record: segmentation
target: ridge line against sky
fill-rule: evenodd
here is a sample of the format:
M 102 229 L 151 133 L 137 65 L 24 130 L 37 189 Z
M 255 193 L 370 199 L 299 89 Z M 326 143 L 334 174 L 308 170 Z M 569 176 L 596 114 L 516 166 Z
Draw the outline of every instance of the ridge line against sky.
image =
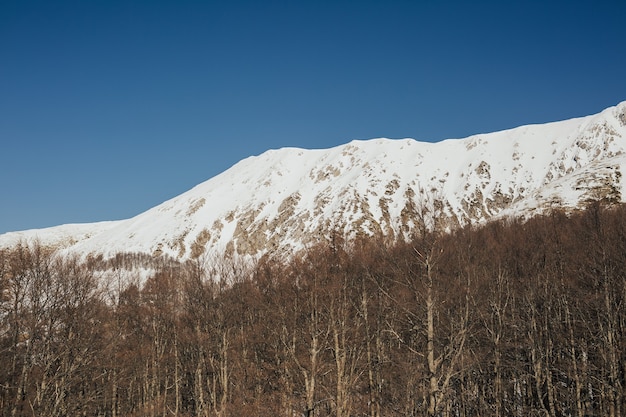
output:
M 397 1 L 221 2 L 175 1 L 49 1 L 5 0 L 0 5 L 0 233 L 65 224 L 129 218 L 182 193 L 249 156 L 280 147 L 329 148 L 357 139 L 384 137 L 436 141 L 595 114 L 626 99 L 626 24 L 626 1 L 491 2 Z

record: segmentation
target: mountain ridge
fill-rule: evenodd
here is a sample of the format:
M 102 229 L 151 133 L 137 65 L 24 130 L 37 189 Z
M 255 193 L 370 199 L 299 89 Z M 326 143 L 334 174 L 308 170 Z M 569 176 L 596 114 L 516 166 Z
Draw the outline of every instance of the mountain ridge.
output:
M 360 236 L 373 236 L 386 240 L 406 239 L 420 227 L 425 214 L 447 229 L 506 216 L 526 217 L 554 208 L 575 209 L 590 201 L 601 200 L 615 203 L 624 201 L 622 169 L 626 163 L 626 101 L 594 115 L 550 123 L 526 125 L 502 131 L 431 143 L 405 139 L 385 139 L 357 140 L 328 149 L 281 148 L 243 159 L 224 172 L 130 219 L 79 225 L 66 225 L 0 235 L 0 247 L 35 239 L 68 252 L 110 257 L 120 252 L 139 252 L 154 255 L 164 254 L 180 259 L 192 259 L 208 253 L 256 257 L 269 253 L 294 252 L 339 233 L 348 240 Z

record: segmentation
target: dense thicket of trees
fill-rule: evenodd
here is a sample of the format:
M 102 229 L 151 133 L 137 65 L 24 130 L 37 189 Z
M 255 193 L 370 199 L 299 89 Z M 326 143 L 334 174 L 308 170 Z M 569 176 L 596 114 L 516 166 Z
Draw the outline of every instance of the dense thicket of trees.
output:
M 498 222 L 445 234 L 431 233 L 392 247 L 365 240 L 347 248 L 339 243 L 317 247 L 287 262 L 265 259 L 252 269 L 224 261 L 214 262 L 164 263 L 143 286 L 125 283 L 114 298 L 99 283 L 95 267 L 67 259 L 58 259 L 40 247 L 21 246 L 0 253 L 0 408 L 3 416 L 244 416 L 502 416 L 620 416 L 626 414 L 626 208 L 606 210 L 594 205 L 585 212 L 568 217 L 560 213 L 523 222 Z

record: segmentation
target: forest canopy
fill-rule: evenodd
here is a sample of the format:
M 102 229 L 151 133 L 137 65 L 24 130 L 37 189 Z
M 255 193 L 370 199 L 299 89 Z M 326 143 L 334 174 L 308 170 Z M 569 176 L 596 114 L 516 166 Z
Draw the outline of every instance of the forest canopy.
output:
M 427 232 L 410 241 L 387 246 L 371 240 L 320 245 L 288 260 L 266 258 L 249 268 L 223 258 L 182 263 L 150 261 L 154 271 L 144 284 L 123 283 L 113 294 L 98 281 L 103 262 L 82 262 L 70 257 L 62 258 L 38 245 L 23 245 L 0 251 L 0 405 L 1 416 L 245 416 L 528 416 L 618 416 L 626 414 L 626 208 L 593 205 L 583 212 L 567 215 L 558 212 L 526 221 L 500 221 L 447 233 Z M 115 265 L 148 262 L 134 254 L 119 254 Z

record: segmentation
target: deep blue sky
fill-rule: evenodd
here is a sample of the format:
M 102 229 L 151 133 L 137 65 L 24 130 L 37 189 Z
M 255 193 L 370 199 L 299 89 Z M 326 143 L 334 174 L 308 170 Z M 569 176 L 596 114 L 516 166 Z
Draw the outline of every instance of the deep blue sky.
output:
M 626 1 L 581 1 L 320 1 L 64 1 L 2 0 L 0 8 L 0 233 L 70 223 L 130 218 L 218 174 L 245 157 L 278 147 L 327 148 L 358 139 L 385 137 L 432 141 L 593 114 L 626 99 Z

